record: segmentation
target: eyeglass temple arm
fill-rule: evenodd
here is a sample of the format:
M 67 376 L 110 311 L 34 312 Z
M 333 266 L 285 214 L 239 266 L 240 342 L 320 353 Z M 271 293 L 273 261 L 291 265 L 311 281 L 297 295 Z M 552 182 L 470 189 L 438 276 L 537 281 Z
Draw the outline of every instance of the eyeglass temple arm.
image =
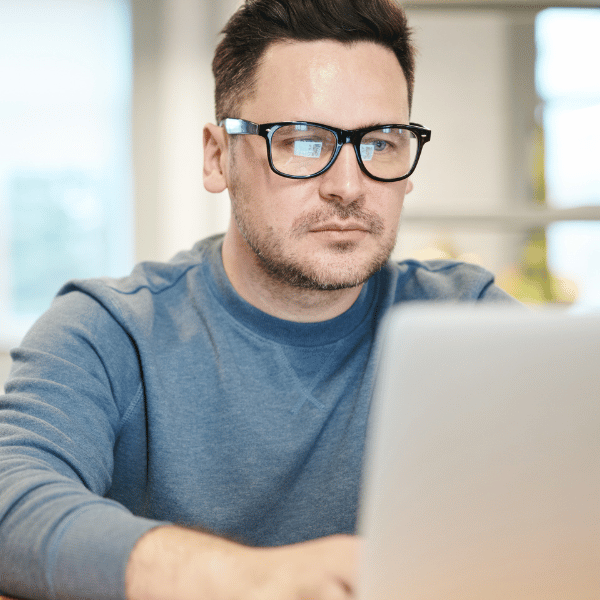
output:
M 258 134 L 259 130 L 259 126 L 255 123 L 241 119 L 227 118 L 218 123 L 220 126 L 224 127 L 227 133 L 232 135 L 239 134 Z

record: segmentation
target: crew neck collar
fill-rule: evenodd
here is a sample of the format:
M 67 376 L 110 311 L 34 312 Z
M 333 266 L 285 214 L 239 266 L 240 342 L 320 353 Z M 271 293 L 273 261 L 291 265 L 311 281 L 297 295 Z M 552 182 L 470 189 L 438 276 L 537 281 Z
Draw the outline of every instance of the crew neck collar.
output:
M 261 337 L 270 339 L 279 343 L 297 346 L 320 346 L 334 343 L 351 334 L 364 323 L 372 305 L 376 286 L 376 276 L 367 281 L 363 286 L 358 297 L 351 307 L 335 318 L 318 322 L 299 322 L 277 318 L 262 311 L 250 304 L 237 293 L 231 284 L 224 269 L 221 251 L 223 238 L 214 241 L 203 271 L 211 291 L 225 311 L 237 322 Z

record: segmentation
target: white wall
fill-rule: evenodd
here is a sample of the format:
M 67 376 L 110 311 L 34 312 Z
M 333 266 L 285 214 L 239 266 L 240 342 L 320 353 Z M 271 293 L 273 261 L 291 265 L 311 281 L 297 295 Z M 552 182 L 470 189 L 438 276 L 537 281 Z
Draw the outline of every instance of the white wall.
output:
M 225 230 L 229 219 L 229 201 L 226 194 L 213 195 L 205 191 L 202 182 L 202 127 L 207 122 L 214 122 L 213 94 L 214 87 L 210 66 L 219 31 L 238 4 L 237 0 L 223 0 L 219 2 L 199 2 L 195 0 L 133 0 L 134 30 L 134 53 L 133 142 L 136 210 L 136 260 L 165 260 L 181 249 L 189 247 L 205 236 Z
M 404 217 L 395 254 L 398 258 L 418 255 L 422 247 L 451 241 L 454 253 L 475 253 L 478 261 L 495 272 L 512 259 L 523 232 L 514 232 L 450 228 L 442 224 L 415 224 L 410 221 L 411 214 L 495 213 L 511 207 L 524 200 L 515 193 L 514 155 L 522 140 L 515 132 L 514 95 L 514 29 L 517 24 L 514 14 L 493 11 L 457 10 L 414 10 L 408 12 L 419 52 L 417 61 L 416 82 L 412 119 L 432 129 L 432 140 L 425 148 L 414 178 L 415 190 L 406 198 Z
M 416 43 L 419 49 L 413 112 L 412 118 L 432 128 L 432 140 L 425 148 L 422 162 L 415 176 L 416 188 L 406 207 L 418 204 L 421 210 L 448 212 L 459 207 L 466 210 L 492 209 L 503 204 L 507 195 L 506 168 L 507 147 L 506 122 L 508 118 L 507 41 L 507 24 L 505 18 L 496 14 L 480 14 L 472 12 L 421 13 L 411 15 Z

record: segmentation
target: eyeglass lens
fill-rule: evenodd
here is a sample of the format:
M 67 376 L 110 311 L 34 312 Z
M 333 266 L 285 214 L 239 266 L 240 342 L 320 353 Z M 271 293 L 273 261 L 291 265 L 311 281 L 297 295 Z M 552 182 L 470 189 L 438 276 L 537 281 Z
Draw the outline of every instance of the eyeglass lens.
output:
M 273 134 L 271 140 L 271 155 L 274 167 L 282 173 L 294 176 L 307 176 L 317 173 L 327 166 L 336 150 L 336 138 L 333 132 L 317 126 L 298 124 L 281 126 Z M 384 179 L 395 179 L 403 176 L 410 172 L 416 159 L 418 147 L 418 140 L 415 134 L 407 129 L 384 127 L 364 134 L 360 142 L 360 154 L 365 168 L 371 175 Z

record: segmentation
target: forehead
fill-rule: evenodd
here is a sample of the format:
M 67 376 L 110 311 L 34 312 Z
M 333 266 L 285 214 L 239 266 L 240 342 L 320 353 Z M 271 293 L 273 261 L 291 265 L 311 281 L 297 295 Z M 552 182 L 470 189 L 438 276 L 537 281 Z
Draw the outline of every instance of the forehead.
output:
M 329 40 L 311 42 L 281 42 L 273 44 L 266 50 L 258 69 L 253 93 L 242 105 L 242 117 L 257 122 L 264 122 L 288 120 L 308 120 L 345 128 L 357 128 L 377 123 L 408 122 L 408 96 L 406 80 L 397 58 L 392 51 L 376 43 L 362 42 L 347 44 Z

